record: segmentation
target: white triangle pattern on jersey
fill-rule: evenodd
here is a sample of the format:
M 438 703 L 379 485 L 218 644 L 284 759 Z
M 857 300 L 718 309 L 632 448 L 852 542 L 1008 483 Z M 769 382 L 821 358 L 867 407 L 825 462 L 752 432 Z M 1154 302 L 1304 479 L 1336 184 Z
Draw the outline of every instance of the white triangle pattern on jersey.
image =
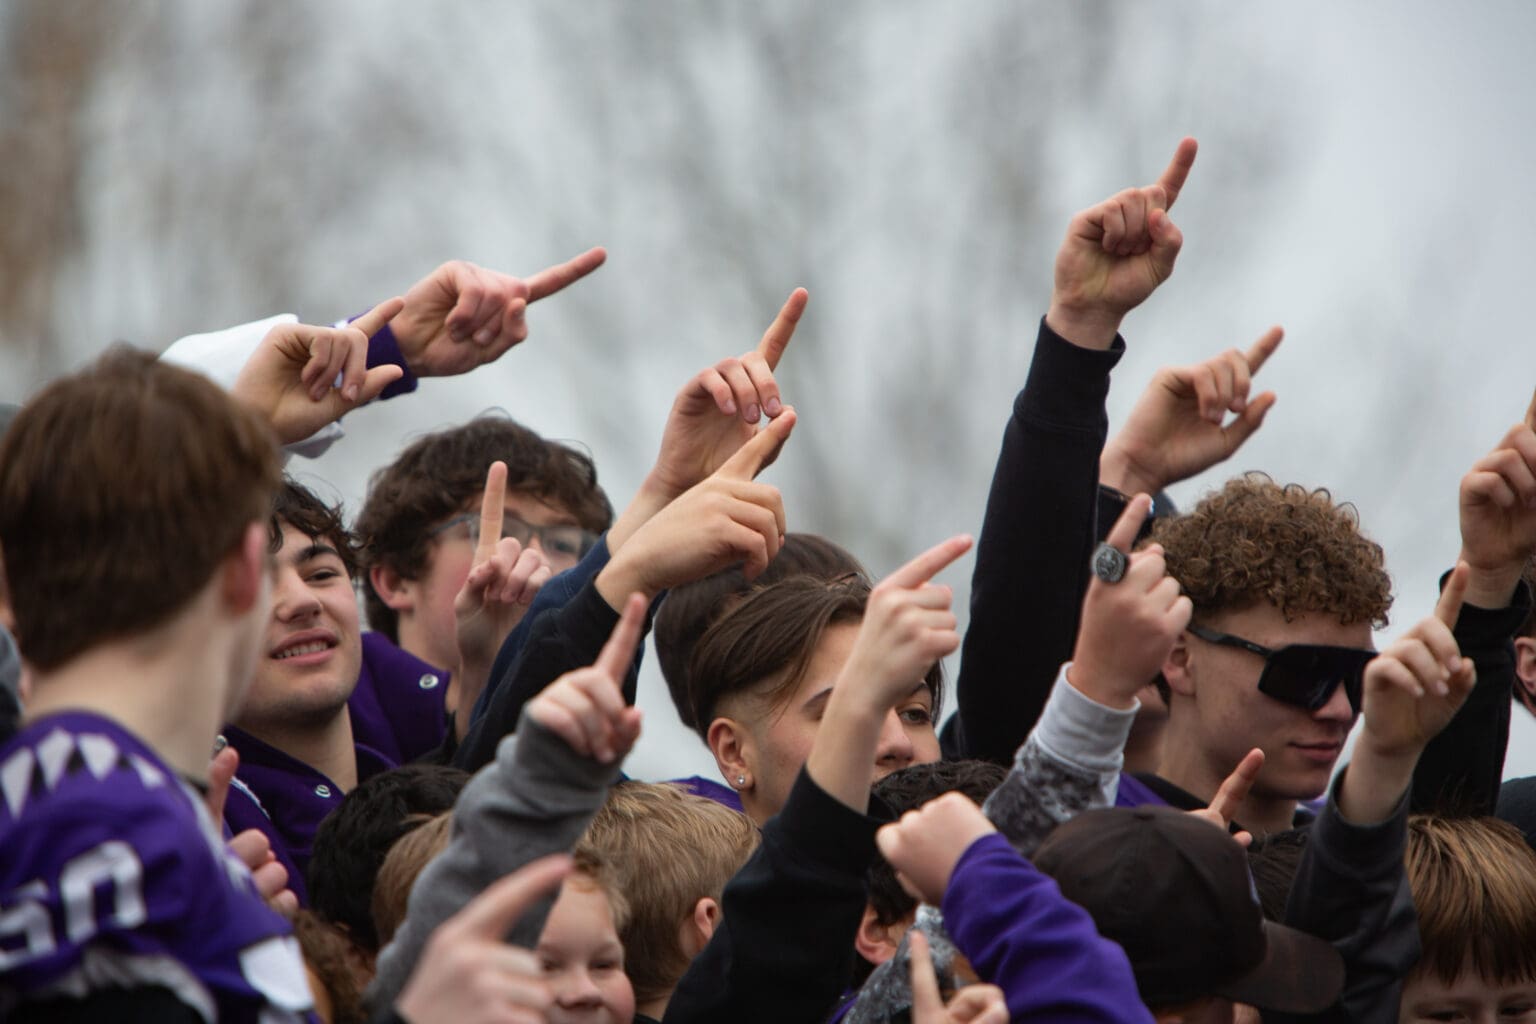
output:
M 19 818 L 29 793 L 35 764 L 35 757 L 31 747 L 23 747 L 12 755 L 0 768 L 0 787 L 12 818 Z
M 37 745 L 36 749 L 46 788 L 51 791 L 56 788 L 71 755 L 75 748 L 74 737 L 62 730 L 54 730 Z
M 116 767 L 121 754 L 114 742 L 108 737 L 98 734 L 82 734 L 77 737 L 77 745 L 89 770 L 98 780 L 102 779 Z

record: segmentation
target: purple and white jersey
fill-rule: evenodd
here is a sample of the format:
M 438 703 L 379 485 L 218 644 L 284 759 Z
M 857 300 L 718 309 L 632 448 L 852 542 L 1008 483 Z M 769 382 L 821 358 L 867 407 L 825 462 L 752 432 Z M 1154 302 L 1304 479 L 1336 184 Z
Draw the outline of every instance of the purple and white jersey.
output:
M 264 905 L 245 866 L 226 847 L 201 798 L 137 738 L 104 716 L 68 711 L 35 721 L 0 748 L 0 1019 L 19 1001 L 90 995 L 112 989 L 163 987 L 207 1021 L 272 1023 L 310 1020 L 311 998 L 299 950 L 288 923 Z

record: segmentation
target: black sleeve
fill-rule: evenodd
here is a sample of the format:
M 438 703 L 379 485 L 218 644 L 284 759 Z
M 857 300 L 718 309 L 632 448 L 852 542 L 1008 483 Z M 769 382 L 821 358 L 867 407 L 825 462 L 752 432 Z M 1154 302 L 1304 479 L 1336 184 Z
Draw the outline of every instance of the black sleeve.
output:
M 848 985 L 856 953 L 854 944 L 867 899 L 866 871 L 876 854 L 874 833 L 889 817 L 882 807 L 872 807 L 872 816 L 859 814 L 828 795 L 802 770 L 782 812 L 764 826 L 761 846 L 724 889 L 721 925 L 674 990 L 664 1018 L 665 1024 L 820 1022 L 830 1014 Z
M 986 508 L 972 581 L 970 621 L 963 645 L 958 687 L 959 731 L 967 755 L 1008 764 L 1040 714 L 1060 666 L 1073 652 L 1096 529 L 1099 460 L 1108 430 L 1105 408 L 1110 372 L 1125 349 L 1118 336 L 1110 351 L 1083 350 L 1057 335 L 1042 321 L 1030 372 L 1007 425 Z
M 1465 604 L 1453 632 L 1463 656 L 1472 658 L 1478 678 L 1472 692 L 1451 723 L 1428 744 L 1414 772 L 1411 800 L 1412 813 L 1433 813 L 1445 816 L 1489 816 L 1495 812 L 1508 740 L 1515 671 L 1514 636 L 1531 611 L 1531 590 L 1522 580 L 1506 607 L 1492 611 Z
M 492 760 L 501 739 L 514 731 L 524 705 L 565 672 L 592 665 L 620 618 L 589 580 L 566 605 L 543 612 L 534 623 L 521 652 L 495 690 L 485 713 L 471 726 L 453 757 L 453 764 L 472 773 Z M 639 651 L 622 685 L 626 701 L 633 704 L 637 687 Z
M 20 1004 L 6 1019 L 15 1024 L 139 1024 L 203 1024 L 203 1018 L 194 1008 L 180 1000 L 168 989 L 161 987 L 101 990 L 79 999 L 54 999 Z

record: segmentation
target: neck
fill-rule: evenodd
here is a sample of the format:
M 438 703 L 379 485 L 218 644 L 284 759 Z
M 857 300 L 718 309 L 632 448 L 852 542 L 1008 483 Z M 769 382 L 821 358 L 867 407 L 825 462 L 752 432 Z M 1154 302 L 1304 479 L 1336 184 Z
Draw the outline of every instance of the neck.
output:
M 405 613 L 401 613 L 397 620 L 398 647 L 437 668 L 451 672 L 457 667 L 459 660 L 458 652 L 451 647 L 445 651 L 442 645 L 434 642 L 437 638 L 430 630 L 426 629 L 424 623 Z
M 67 710 L 83 710 L 110 718 L 143 740 L 168 765 L 187 779 L 206 780 L 214 741 L 228 711 L 234 655 L 228 633 L 196 613 L 184 615 L 155 631 L 124 640 L 99 644 L 51 672 L 36 674 L 27 711 L 28 721 Z
M 1216 765 L 1195 738 L 1180 736 L 1175 725 L 1171 723 L 1168 729 L 1162 757 L 1158 764 L 1157 774 L 1208 804 L 1215 796 L 1227 776 L 1237 765 Z M 1298 801 L 1290 798 L 1264 796 L 1251 791 L 1234 812 L 1232 820 L 1257 837 L 1292 829 Z
M 1124 749 L 1124 773 L 1158 773 L 1164 745 L 1163 740 L 1167 721 L 1166 716 L 1153 716 L 1139 715 L 1135 721 Z
M 237 725 L 262 741 L 301 762 L 325 776 L 346 793 L 357 786 L 357 756 L 348 708 L 344 704 L 324 721 L 313 725 L 296 726 L 289 722 L 274 724 L 259 722 L 237 721 Z

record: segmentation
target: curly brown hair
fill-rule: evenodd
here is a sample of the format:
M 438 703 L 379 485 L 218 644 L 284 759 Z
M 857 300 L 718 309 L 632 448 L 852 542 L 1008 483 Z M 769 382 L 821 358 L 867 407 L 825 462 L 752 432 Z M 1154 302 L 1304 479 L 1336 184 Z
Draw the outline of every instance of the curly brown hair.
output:
M 1381 547 L 1361 534 L 1356 509 L 1348 503 L 1337 503 L 1326 489 L 1311 490 L 1299 484 L 1280 485 L 1263 473 L 1251 473 L 1229 480 L 1222 489 L 1203 498 L 1190 513 L 1155 523 L 1151 539 L 1165 548 L 1168 573 L 1177 579 L 1193 603 L 1196 617 L 1221 610 L 1240 610 L 1266 601 L 1277 607 L 1288 621 L 1300 613 L 1319 612 L 1338 617 L 1342 623 L 1368 622 L 1378 629 L 1386 625 L 1393 597 Z
M 427 570 L 431 527 L 464 510 L 466 504 L 484 489 L 487 470 L 498 459 L 507 463 L 507 492 L 523 492 L 569 511 L 582 528 L 597 534 L 609 529 L 614 509 L 598 484 L 596 470 L 589 456 L 567 445 L 544 438 L 503 414 L 488 412 L 463 425 L 425 435 L 406 448 L 395 461 L 372 475 L 366 500 L 353 527 L 361 549 L 363 574 L 375 566 L 388 566 L 410 580 Z M 369 585 L 363 587 L 369 625 L 398 643 L 398 616 Z

